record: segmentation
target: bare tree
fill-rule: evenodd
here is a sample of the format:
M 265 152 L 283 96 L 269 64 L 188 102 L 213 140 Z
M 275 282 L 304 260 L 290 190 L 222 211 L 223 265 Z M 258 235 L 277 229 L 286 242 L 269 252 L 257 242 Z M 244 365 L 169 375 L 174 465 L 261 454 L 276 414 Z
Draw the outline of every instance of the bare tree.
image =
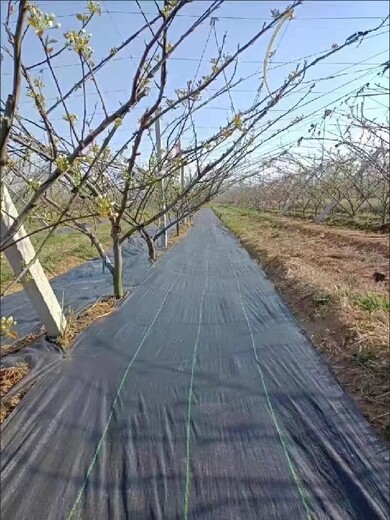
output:
M 355 91 L 353 95 L 348 95 L 343 110 L 326 109 L 317 123 L 309 125 L 309 135 L 303 133 L 297 144 L 308 142 L 318 144 L 318 153 L 311 155 L 304 151 L 299 152 L 295 144 L 274 157 L 262 173 L 255 175 L 256 182 L 237 188 L 225 197 L 226 200 L 245 205 L 258 209 L 276 211 L 284 214 L 306 218 L 315 218 L 315 222 L 321 222 L 331 215 L 354 222 L 369 217 L 373 229 L 384 230 L 388 228 L 389 216 L 389 121 L 387 112 L 382 121 L 368 117 L 364 100 L 373 92 L 370 86 L 365 85 Z M 377 85 L 374 90 L 377 95 L 388 97 L 390 91 L 385 87 Z M 325 120 L 333 118 L 335 128 L 324 133 Z

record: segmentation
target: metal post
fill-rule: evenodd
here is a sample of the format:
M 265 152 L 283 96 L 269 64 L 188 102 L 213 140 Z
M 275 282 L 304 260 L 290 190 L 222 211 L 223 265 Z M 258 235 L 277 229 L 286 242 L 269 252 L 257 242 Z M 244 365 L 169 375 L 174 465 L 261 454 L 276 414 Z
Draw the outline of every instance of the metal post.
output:
M 164 183 L 164 179 L 161 179 L 160 186 L 160 208 L 165 211 L 160 221 L 160 225 L 162 229 L 166 229 L 163 233 L 160 238 L 160 247 L 166 249 L 168 245 L 166 226 L 167 226 L 167 216 L 165 212 L 166 206 L 165 202 Z M 155 124 L 156 145 L 157 155 L 157 160 L 159 164 L 162 158 L 161 147 L 161 139 L 160 120 L 161 119 L 157 118 Z
M 57 337 L 61 335 L 66 326 L 66 322 L 63 312 L 38 259 L 36 259 L 28 269 L 21 282 L 39 317 L 46 328 L 48 336 L 53 337 Z M 16 276 L 18 276 L 36 255 L 34 248 L 25 230 L 23 225 L 14 236 L 10 246 L 5 249 L 4 252 Z M 1 236 L 6 236 L 7 233 L 18 214 L 7 189 L 3 182 L 1 190 Z

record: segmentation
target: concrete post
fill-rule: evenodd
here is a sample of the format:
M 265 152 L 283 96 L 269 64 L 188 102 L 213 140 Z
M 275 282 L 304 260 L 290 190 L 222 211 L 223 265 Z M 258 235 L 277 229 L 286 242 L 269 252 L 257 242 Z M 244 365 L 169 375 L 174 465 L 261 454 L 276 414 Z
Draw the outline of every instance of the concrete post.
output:
M 66 321 L 58 301 L 51 287 L 40 263 L 38 259 L 36 259 L 22 278 L 21 282 L 39 317 L 46 328 L 49 337 L 57 337 L 61 335 L 66 326 Z M 35 251 L 23 225 L 18 232 L 14 235 L 14 242 L 4 252 L 16 276 L 20 274 L 28 263 L 35 257 Z M 5 236 L 8 230 L 17 216 L 17 211 L 4 183 L 1 188 L 1 236 Z

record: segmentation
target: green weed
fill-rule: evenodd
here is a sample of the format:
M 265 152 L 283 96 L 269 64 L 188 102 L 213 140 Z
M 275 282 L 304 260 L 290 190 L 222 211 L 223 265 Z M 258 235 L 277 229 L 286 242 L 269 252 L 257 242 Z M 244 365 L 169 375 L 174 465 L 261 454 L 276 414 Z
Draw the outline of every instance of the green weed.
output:
M 76 246 L 72 251 L 72 255 L 80 257 L 86 260 L 89 260 L 97 256 L 98 253 L 94 247 L 90 245 L 90 243 L 81 242 L 76 245 Z
M 390 312 L 390 304 L 389 297 L 384 295 L 377 294 L 371 293 L 361 295 L 355 295 L 354 300 L 354 304 L 361 309 L 370 313 L 380 310 L 387 312 Z

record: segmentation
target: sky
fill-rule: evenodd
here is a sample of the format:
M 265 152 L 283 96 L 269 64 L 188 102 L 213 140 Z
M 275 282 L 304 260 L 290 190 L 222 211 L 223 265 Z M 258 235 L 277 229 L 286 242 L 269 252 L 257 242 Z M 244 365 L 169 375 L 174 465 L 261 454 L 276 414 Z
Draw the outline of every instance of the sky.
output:
M 326 108 L 331 108 L 345 96 L 368 82 L 388 83 L 388 76 L 379 77 L 380 65 L 389 59 L 388 23 L 374 36 L 343 50 L 321 63 L 308 73 L 305 84 L 299 87 L 300 93 L 294 93 L 277 105 L 266 119 L 279 116 L 306 93 L 305 105 L 286 117 L 274 127 L 282 129 L 296 116 L 306 116 L 305 120 L 286 132 L 261 145 L 253 157 L 271 155 L 297 141 L 311 123 L 318 121 Z M 288 75 L 304 57 L 329 50 L 333 43 L 342 44 L 351 34 L 377 26 L 389 13 L 388 1 L 330 1 L 314 0 L 305 2 L 295 10 L 295 18 L 283 26 L 273 46 L 276 51 L 268 66 L 268 82 L 271 90 L 281 86 Z M 215 26 L 219 43 L 225 34 L 226 53 L 233 53 L 239 45 L 244 44 L 271 16 L 271 9 L 283 10 L 290 3 L 282 1 L 227 1 L 213 16 L 218 17 Z M 211 71 L 210 59 L 216 57 L 217 47 L 208 19 L 174 53 L 168 64 L 167 96 L 172 97 L 175 89 L 185 88 L 187 81 L 193 79 L 198 67 L 198 78 Z M 88 29 L 92 33 L 91 44 L 94 49 L 94 59 L 97 63 L 111 48 L 116 47 L 142 24 L 143 18 L 135 1 L 101 1 L 102 16 L 94 18 Z M 116 55 L 112 63 L 96 75 L 109 111 L 117 109 L 129 94 L 134 71 L 145 45 L 146 32 L 131 45 Z M 272 32 L 269 32 L 240 57 L 236 77 L 252 76 L 230 92 L 235 111 L 244 110 L 253 102 L 261 82 L 263 63 Z M 231 101 L 226 93 L 193 116 L 199 138 L 207 138 L 232 118 Z M 48 31 L 49 36 L 62 42 L 62 32 L 81 26 L 74 15 L 84 10 L 85 2 L 61 1 L 36 2 L 44 12 L 55 13 L 62 28 Z M 65 92 L 80 76 L 81 70 L 76 53 L 65 52 L 54 61 L 61 87 Z M 170 30 L 169 39 L 173 43 L 180 35 L 211 2 L 195 1 L 184 8 Z M 150 97 L 144 101 L 128 116 L 112 141 L 112 149 L 119 147 L 136 128 L 138 120 L 146 106 L 150 106 L 156 89 L 152 89 Z M 23 51 L 23 60 L 28 66 L 43 58 L 36 36 L 30 30 Z M 366 110 L 371 116 L 382 120 L 387 113 L 388 100 L 384 97 L 367 98 Z M 12 70 L 9 58 L 5 54 L 2 66 L 1 99 L 5 100 L 12 87 Z M 36 121 L 37 113 L 23 88 L 19 112 Z M 43 70 L 46 98 L 55 99 L 57 94 L 48 70 Z M 67 124 L 62 120 L 63 108 L 52 112 L 53 123 L 60 132 L 68 132 Z M 71 113 L 82 114 L 82 91 L 78 91 L 69 104 Z M 92 113 L 98 97 L 93 85 L 88 83 L 87 113 Z M 146 160 L 152 150 L 150 141 L 146 138 L 141 145 L 141 161 Z M 154 1 L 140 1 L 144 12 L 152 15 L 155 11 Z M 193 136 L 189 130 L 182 136 L 182 147 L 188 146 Z M 319 81 L 309 94 L 308 89 L 313 80 L 331 75 L 336 78 Z M 207 91 L 211 94 L 225 83 L 222 77 Z M 164 137 L 164 129 L 173 116 L 167 115 L 161 122 Z M 96 124 L 103 116 L 102 109 L 98 106 L 95 117 Z M 1 1 L 1 12 L 3 20 L 7 2 Z M 300 154 L 306 146 L 309 152 L 311 145 L 305 144 L 300 147 Z M 331 131 L 333 122 L 329 121 L 327 129 Z M 6 38 L 2 29 L 2 44 Z M 59 43 L 53 43 L 54 49 L 58 48 Z

